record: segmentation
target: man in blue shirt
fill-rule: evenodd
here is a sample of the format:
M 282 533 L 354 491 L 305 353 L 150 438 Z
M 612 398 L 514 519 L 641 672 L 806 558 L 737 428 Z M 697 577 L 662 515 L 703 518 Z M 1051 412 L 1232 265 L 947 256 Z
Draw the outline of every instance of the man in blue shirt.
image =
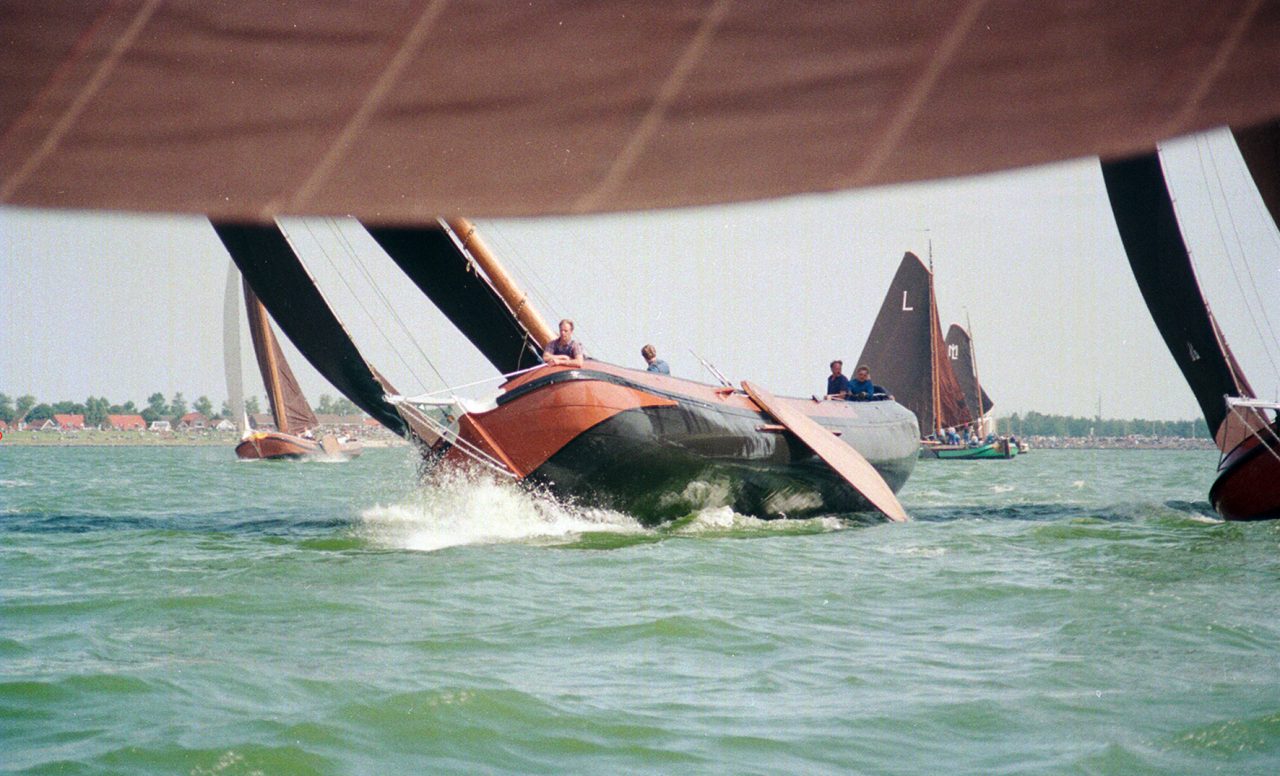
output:
M 642 356 L 648 364 L 647 371 L 662 374 L 670 374 L 670 370 L 668 364 L 663 360 L 657 358 L 656 349 L 650 344 L 646 344 L 641 351 Z
M 858 366 L 855 372 L 855 379 L 848 382 L 849 390 L 848 399 L 852 401 L 866 401 L 892 399 L 884 388 L 873 383 L 870 378 L 870 371 L 868 366 L 864 364 Z
M 831 374 L 827 380 L 826 399 L 845 399 L 848 395 L 850 383 L 847 377 L 842 374 L 842 360 L 835 360 L 830 363 Z

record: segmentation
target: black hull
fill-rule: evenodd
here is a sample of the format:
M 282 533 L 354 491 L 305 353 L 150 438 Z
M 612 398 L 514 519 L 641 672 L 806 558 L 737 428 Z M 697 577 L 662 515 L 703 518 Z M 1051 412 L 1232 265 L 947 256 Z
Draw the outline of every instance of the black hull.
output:
M 874 510 L 873 506 L 790 432 L 762 429 L 772 422 L 764 415 L 684 401 L 672 406 L 643 408 L 623 412 L 582 433 L 526 478 L 571 501 L 624 511 L 650 524 L 676 518 L 702 507 L 725 505 L 740 513 L 767 518 L 794 518 Z M 867 458 L 896 493 L 907 480 L 917 462 L 917 426 L 914 416 L 897 404 L 888 402 L 860 414 L 874 416 L 845 424 L 820 419 Z

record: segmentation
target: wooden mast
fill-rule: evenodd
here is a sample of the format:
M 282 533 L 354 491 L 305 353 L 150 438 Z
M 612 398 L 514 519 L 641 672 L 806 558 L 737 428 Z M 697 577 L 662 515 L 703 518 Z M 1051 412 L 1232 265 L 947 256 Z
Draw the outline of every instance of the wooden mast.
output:
M 558 336 L 534 308 L 529 304 L 527 295 L 517 285 L 481 238 L 474 226 L 465 217 L 446 218 L 445 222 L 458 238 L 466 250 L 486 274 L 497 292 L 539 347 L 543 348 Z
M 929 274 L 928 279 L 929 289 L 930 343 L 930 385 L 932 408 L 932 430 L 936 438 L 942 438 L 942 427 L 940 415 L 941 405 L 941 394 L 938 370 L 938 349 L 940 344 L 937 340 L 940 329 L 940 322 L 937 309 L 932 258 L 931 240 L 928 247 L 929 251 Z
M 969 341 L 970 366 L 974 377 L 978 414 L 977 418 L 979 433 L 983 432 L 985 426 L 984 419 L 986 412 L 976 358 L 976 346 L 970 317 L 966 309 L 966 324 Z M 993 429 L 997 434 L 999 429 Z

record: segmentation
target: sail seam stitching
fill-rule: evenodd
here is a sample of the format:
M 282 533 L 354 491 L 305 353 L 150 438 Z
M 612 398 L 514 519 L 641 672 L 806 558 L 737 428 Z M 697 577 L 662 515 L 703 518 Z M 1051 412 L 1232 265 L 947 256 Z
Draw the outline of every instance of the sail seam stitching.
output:
M 153 15 L 162 0 L 149 0 L 138 11 L 129 25 L 59 119 L 53 126 L 40 146 L 14 174 L 0 187 L 0 200 L 7 200 L 58 147 L 76 121 L 84 111 L 90 101 L 100 90 L 126 51 L 132 44 Z
M 870 152 L 854 175 L 845 181 L 839 188 L 864 185 L 872 181 L 920 111 L 925 101 L 987 4 L 987 0 L 974 0 L 963 11 L 941 42 L 924 73 L 918 78 Z
M 696 64 L 700 61 L 723 19 L 727 16 L 732 0 L 717 0 L 700 25 L 694 37 L 682 54 L 645 115 L 597 187 L 578 199 L 570 209 L 574 212 L 588 212 L 599 208 L 602 201 L 618 189 L 654 136 L 681 88 L 686 84 Z
M 1212 61 L 1205 70 L 1177 113 L 1166 125 L 1162 135 L 1167 137 L 1182 133 L 1182 129 L 1193 115 L 1212 85 L 1216 80 L 1237 48 L 1259 7 L 1262 0 L 1250 0 L 1240 14 L 1234 26 L 1220 44 Z
M 447 5 L 447 0 L 431 0 L 407 34 L 389 63 L 379 76 L 369 93 L 308 177 L 289 199 L 288 205 L 292 209 L 301 209 L 311 200 L 315 192 L 329 177 L 333 169 L 355 141 L 356 137 L 370 122 L 376 112 L 419 48 L 422 42 Z M 278 198 L 267 204 L 262 213 L 263 217 L 269 216 L 281 208 Z

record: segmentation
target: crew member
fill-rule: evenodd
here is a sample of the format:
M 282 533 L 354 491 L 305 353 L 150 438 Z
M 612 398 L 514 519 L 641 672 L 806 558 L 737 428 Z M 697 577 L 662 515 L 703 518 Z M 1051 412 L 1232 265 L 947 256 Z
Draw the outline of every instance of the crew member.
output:
M 574 322 L 569 319 L 562 319 L 559 324 L 559 337 L 548 343 L 544 349 L 543 359 L 546 364 L 567 366 L 577 368 L 584 366 L 583 349 L 580 343 L 573 338 L 574 330 Z

